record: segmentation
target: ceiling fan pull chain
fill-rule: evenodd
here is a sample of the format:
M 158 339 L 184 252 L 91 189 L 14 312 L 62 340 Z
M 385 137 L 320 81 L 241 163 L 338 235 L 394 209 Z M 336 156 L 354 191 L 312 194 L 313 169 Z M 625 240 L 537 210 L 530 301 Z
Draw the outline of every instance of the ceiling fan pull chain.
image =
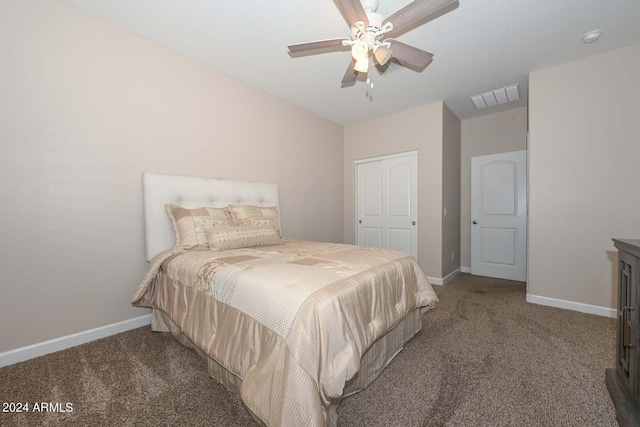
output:
M 371 103 L 373 100 L 373 89 L 374 85 L 369 76 L 367 78 L 366 84 L 367 82 L 367 89 L 365 94 L 366 96 L 369 100 Z
M 366 82 L 365 97 L 368 98 L 369 98 L 369 87 L 370 79 L 368 76 Z

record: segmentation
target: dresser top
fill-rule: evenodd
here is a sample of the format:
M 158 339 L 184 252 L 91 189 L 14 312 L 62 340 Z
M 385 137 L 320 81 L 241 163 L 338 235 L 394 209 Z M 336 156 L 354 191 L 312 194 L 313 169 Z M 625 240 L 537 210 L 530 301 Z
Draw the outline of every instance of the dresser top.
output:
M 620 250 L 633 254 L 640 257 L 640 239 L 619 239 L 613 238 L 614 246 Z

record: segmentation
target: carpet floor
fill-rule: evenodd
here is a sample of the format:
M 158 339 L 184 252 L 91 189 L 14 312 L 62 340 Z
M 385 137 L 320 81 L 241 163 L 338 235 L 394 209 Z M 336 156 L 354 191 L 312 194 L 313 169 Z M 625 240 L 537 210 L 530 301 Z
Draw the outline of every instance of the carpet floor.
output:
M 606 318 L 526 303 L 524 283 L 461 274 L 445 287 L 434 287 L 441 301 L 438 307 L 424 316 L 422 331 L 408 343 L 377 380 L 362 392 L 344 399 L 338 408 L 339 426 L 414 426 L 616 426 L 615 409 L 605 384 L 605 369 L 615 366 L 615 319 Z M 27 402 L 31 412 L 15 413 L 0 412 L 0 426 L 257 426 L 240 400 L 207 375 L 205 363 L 192 351 L 181 346 L 168 334 L 155 333 L 144 327 L 0 369 L 0 399 L 5 409 L 10 409 L 4 402 Z M 60 403 L 54 411 L 33 410 L 33 403 Z M 61 412 L 68 402 L 72 407 L 72 412 Z

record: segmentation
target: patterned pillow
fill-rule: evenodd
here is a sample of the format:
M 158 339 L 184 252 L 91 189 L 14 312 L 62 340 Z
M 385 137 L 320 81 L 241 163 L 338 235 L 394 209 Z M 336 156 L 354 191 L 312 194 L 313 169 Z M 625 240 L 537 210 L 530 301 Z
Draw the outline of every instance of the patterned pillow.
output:
M 278 213 L 278 208 L 275 206 L 270 206 L 266 207 L 262 206 L 242 205 L 230 205 L 229 208 L 234 226 L 248 226 L 269 225 L 276 228 L 279 236 L 283 237 L 279 226 Z
M 211 250 L 223 250 L 244 248 L 257 246 L 268 245 L 282 244 L 282 240 L 277 229 L 271 225 L 258 225 L 256 226 L 246 226 L 224 227 L 211 228 L 207 231 L 208 241 Z
M 175 238 L 174 252 L 182 250 L 205 250 L 209 249 L 207 237 L 207 230 L 217 227 L 227 227 L 233 225 L 230 213 L 227 208 L 204 207 L 192 209 L 187 209 L 174 204 L 167 204 L 165 209 L 171 221 L 174 230 Z

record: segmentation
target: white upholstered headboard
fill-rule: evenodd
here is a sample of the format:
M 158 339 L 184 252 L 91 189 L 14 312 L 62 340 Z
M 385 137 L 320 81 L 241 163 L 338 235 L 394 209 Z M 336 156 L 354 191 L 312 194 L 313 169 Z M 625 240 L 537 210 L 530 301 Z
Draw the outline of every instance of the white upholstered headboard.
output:
M 280 214 L 278 184 L 259 183 L 212 178 L 207 178 L 171 175 L 143 172 L 144 213 L 145 229 L 146 256 L 149 261 L 160 252 L 171 249 L 174 243 L 174 237 L 171 223 L 165 211 L 165 205 L 171 203 L 180 205 L 187 208 L 193 208 L 206 206 L 217 207 L 233 205 L 277 206 Z

